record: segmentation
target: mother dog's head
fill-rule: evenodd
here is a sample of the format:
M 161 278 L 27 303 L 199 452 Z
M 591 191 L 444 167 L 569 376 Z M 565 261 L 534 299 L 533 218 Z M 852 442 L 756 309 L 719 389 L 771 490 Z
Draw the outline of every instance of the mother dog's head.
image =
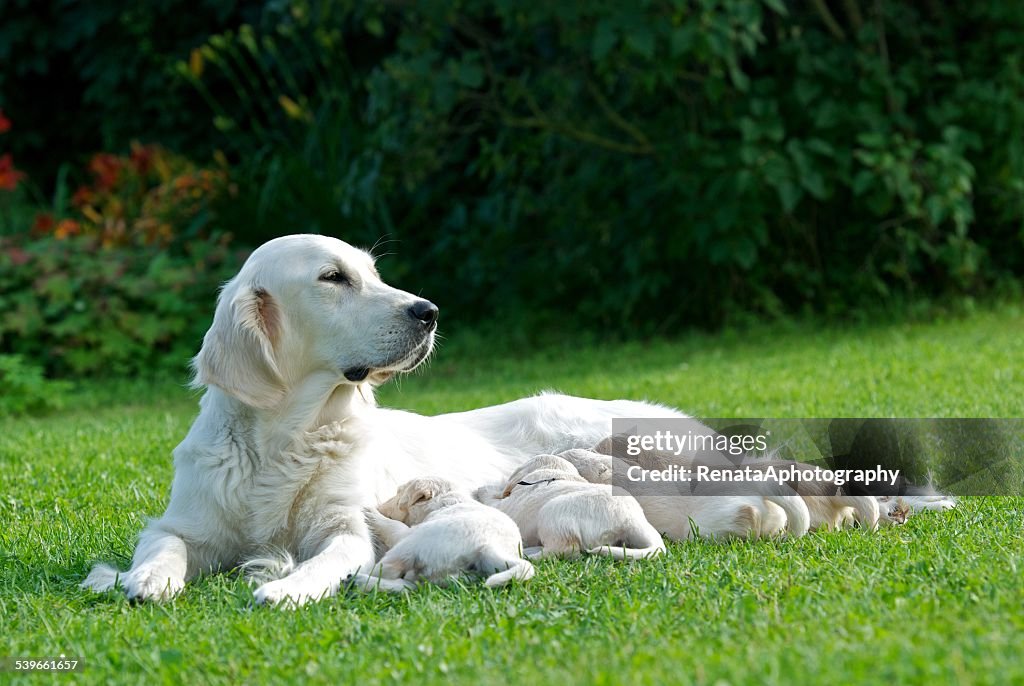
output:
M 338 384 L 382 383 L 395 373 L 410 371 L 424 360 L 432 350 L 438 310 L 433 303 L 382 283 L 370 255 L 337 239 L 316 235 L 291 235 L 269 241 L 253 252 L 236 276 L 222 288 L 212 324 L 195 359 L 196 385 L 214 385 L 248 405 L 270 409 L 309 375 L 333 375 Z

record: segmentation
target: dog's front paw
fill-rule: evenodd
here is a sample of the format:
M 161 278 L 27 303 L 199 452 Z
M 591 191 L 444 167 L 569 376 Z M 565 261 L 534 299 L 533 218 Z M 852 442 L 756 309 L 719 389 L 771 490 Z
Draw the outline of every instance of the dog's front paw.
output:
M 309 588 L 305 588 L 288 578 L 284 578 L 265 583 L 255 590 L 254 597 L 259 604 L 276 606 L 282 608 L 297 608 L 317 600 L 326 595 L 326 591 L 315 592 Z
M 179 593 L 184 586 L 184 579 L 175 576 L 171 576 L 159 570 L 140 569 L 140 570 L 131 571 L 121 576 L 120 581 L 127 597 L 132 600 L 145 601 L 158 601 L 169 600 Z
M 416 589 L 416 584 L 410 581 L 403 579 L 384 579 L 378 576 L 358 573 L 349 578 L 349 583 L 355 588 L 363 592 L 383 591 L 397 593 L 405 593 Z

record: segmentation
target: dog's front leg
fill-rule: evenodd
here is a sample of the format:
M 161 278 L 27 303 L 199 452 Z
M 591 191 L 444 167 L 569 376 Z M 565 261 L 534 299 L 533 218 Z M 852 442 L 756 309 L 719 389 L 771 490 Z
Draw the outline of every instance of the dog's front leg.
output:
M 369 529 L 365 521 L 363 511 L 356 507 L 344 507 L 337 510 L 327 520 L 327 526 L 308 533 L 300 546 L 299 550 L 313 548 L 317 540 L 323 541 L 314 548 L 317 552 L 296 567 L 292 573 L 285 577 L 262 585 L 253 593 L 258 603 L 297 607 L 336 593 L 342 581 L 355 573 L 372 569 L 374 562 L 374 551 Z
M 183 588 L 187 573 L 188 553 L 185 540 L 162 526 L 159 520 L 152 524 L 141 534 L 133 558 L 132 566 L 127 572 L 121 573 L 106 565 L 97 565 L 80 586 L 98 591 L 109 590 L 119 583 L 129 598 L 141 600 L 165 600 L 174 596 Z

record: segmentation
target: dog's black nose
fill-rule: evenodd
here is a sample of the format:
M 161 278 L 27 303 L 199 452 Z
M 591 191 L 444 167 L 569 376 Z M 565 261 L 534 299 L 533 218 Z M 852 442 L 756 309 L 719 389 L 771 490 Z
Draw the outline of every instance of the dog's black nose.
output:
M 415 303 L 408 309 L 408 313 L 414 318 L 426 325 L 434 324 L 437 319 L 439 311 L 438 307 L 431 302 L 426 300 L 420 300 Z

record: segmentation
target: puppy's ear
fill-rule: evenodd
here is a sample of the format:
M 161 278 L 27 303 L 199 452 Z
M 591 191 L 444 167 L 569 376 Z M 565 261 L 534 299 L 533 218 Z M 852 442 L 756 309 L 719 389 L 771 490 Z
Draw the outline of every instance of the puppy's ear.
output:
M 423 501 L 429 500 L 434 497 L 434 491 L 433 484 L 425 480 L 416 483 L 410 488 L 406 490 L 399 502 L 399 507 L 406 511 L 412 506 Z
M 250 406 L 267 409 L 279 402 L 286 392 L 285 384 L 275 360 L 274 344 L 280 336 L 282 323 L 280 312 L 274 300 L 266 290 L 253 286 L 243 286 L 236 289 L 221 291 L 212 325 L 204 337 L 203 346 L 193 362 L 195 373 L 194 386 L 214 385 Z

